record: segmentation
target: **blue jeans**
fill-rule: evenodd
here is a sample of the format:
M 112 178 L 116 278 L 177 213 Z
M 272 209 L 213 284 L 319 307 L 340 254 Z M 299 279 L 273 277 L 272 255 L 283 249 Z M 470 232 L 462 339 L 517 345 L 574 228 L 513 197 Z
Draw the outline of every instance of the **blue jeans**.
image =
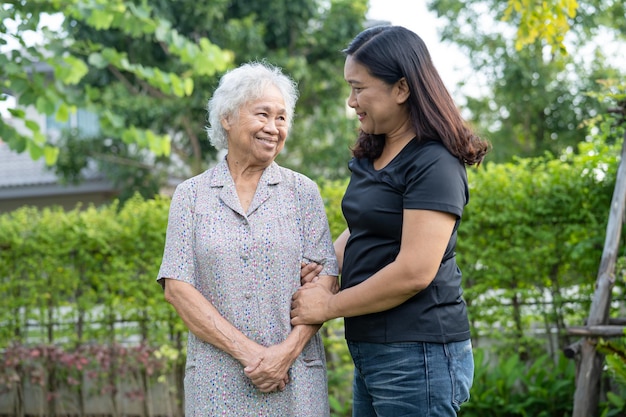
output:
M 444 344 L 415 342 L 383 343 L 347 342 L 355 365 L 353 389 L 353 417 L 437 417 L 456 416 L 461 404 L 469 399 L 469 391 L 472 385 L 474 369 L 471 340 Z

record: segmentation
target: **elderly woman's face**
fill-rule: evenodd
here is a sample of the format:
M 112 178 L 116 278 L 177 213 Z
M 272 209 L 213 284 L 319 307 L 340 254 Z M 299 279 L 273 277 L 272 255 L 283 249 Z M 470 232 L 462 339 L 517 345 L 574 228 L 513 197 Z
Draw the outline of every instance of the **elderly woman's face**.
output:
M 229 158 L 245 158 L 253 164 L 269 165 L 283 148 L 288 132 L 287 112 L 282 94 L 276 87 L 272 86 L 266 89 L 265 93 L 260 99 L 247 102 L 240 107 L 238 116 L 224 119 L 222 123 L 228 134 L 228 148 Z

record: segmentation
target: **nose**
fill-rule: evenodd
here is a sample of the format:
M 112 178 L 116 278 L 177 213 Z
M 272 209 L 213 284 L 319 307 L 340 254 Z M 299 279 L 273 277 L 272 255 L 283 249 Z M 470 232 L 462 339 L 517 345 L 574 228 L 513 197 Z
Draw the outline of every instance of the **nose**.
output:
M 357 103 L 356 96 L 353 90 L 351 90 L 350 94 L 347 101 L 348 106 L 352 108 L 356 108 L 357 107 Z
M 276 121 L 274 118 L 268 118 L 267 122 L 265 123 L 264 130 L 265 131 L 272 134 L 277 134 L 279 133 L 279 129 L 277 128 Z

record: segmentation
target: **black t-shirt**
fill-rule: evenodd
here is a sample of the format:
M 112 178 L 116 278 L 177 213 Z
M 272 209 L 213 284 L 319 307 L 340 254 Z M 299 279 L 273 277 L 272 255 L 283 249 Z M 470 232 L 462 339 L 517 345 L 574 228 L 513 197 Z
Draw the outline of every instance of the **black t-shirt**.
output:
M 346 339 L 374 343 L 415 341 L 441 343 L 467 340 L 470 336 L 466 305 L 462 298 L 461 273 L 455 261 L 456 232 L 469 195 L 465 166 L 441 144 L 435 141 L 419 142 L 415 138 L 382 170 L 375 170 L 370 160 L 353 158 L 350 162 L 351 178 L 342 202 L 343 212 L 350 230 L 350 236 L 345 249 L 341 283 L 343 289 L 359 284 L 393 261 L 399 252 L 401 240 L 403 209 L 420 209 L 447 212 L 457 216 L 456 223 L 436 277 L 427 288 L 402 304 L 387 311 L 345 319 Z

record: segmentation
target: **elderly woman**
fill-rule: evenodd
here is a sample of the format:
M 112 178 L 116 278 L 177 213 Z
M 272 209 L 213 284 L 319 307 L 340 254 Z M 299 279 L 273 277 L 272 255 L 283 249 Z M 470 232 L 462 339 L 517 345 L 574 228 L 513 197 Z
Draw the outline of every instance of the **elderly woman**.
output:
M 307 177 L 277 165 L 274 160 L 283 147 L 292 121 L 297 95 L 295 83 L 277 68 L 263 63 L 249 63 L 225 74 L 208 105 L 210 127 L 208 131 L 212 146 L 228 150 L 225 159 L 209 170 L 180 184 L 177 188 L 171 203 L 163 260 L 157 279 L 163 285 L 166 300 L 172 304 L 190 331 L 189 335 L 185 379 L 185 413 L 186 417 L 201 416 L 306 416 L 317 417 L 329 415 L 324 352 L 317 325 L 290 326 L 290 303 L 292 294 L 299 288 L 301 263 L 311 260 L 324 265 L 319 281 L 336 292 L 338 268 L 322 200 L 316 185 Z

